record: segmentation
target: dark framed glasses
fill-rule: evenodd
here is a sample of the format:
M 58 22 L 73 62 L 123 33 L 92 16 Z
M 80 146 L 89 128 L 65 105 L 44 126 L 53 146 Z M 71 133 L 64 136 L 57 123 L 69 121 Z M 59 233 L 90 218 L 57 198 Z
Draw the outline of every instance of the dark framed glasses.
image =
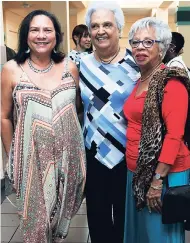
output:
M 137 48 L 140 44 L 141 42 L 142 44 L 145 48 L 149 48 L 153 46 L 155 42 L 156 43 L 160 43 L 162 41 L 157 40 L 147 39 L 141 40 L 143 41 L 138 40 L 134 40 L 133 39 L 129 40 L 129 42 L 132 48 Z

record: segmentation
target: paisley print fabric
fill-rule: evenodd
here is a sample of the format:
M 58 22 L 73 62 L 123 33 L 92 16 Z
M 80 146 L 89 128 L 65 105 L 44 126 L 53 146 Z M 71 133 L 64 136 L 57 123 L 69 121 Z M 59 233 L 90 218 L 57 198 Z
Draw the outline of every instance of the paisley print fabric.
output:
M 38 87 L 29 79 L 23 69 L 23 74 L 19 82 L 13 92 L 15 129 L 10 156 L 8 173 L 16 190 L 18 209 L 21 221 L 21 228 L 23 231 L 24 242 L 36 243 L 63 242 L 68 233 L 71 218 L 75 215 L 80 206 L 82 201 L 86 175 L 86 162 L 85 151 L 83 141 L 83 136 L 77 116 L 75 105 L 76 91 L 75 81 L 67 70 L 63 75 L 62 80 L 58 87 L 51 91 L 45 90 Z
M 190 105 L 190 81 L 188 78 L 187 72 L 183 69 L 175 67 L 165 68 L 158 71 L 154 74 L 150 82 L 146 98 L 143 112 L 142 123 L 142 130 L 140 144 L 139 152 L 139 156 L 137 162 L 137 167 L 133 177 L 133 186 L 134 194 L 136 201 L 136 205 L 137 209 L 141 209 L 145 206 L 146 200 L 145 201 L 146 194 L 150 186 L 151 181 L 158 163 L 158 159 L 161 150 L 165 132 L 165 126 L 161 114 L 162 114 L 161 109 L 164 92 L 164 88 L 170 78 L 176 78 L 180 80 L 185 86 L 189 94 L 189 107 Z M 190 133 L 190 128 L 189 124 L 190 118 L 190 108 L 189 108 L 186 125 L 184 138 L 186 142 L 188 142 L 186 139 Z

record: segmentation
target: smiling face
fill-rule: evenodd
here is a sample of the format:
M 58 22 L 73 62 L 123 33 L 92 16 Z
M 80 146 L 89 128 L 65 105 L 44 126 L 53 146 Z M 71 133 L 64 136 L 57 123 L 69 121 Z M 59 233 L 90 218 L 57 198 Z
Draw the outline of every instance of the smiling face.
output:
M 55 31 L 54 26 L 50 18 L 44 15 L 36 15 L 32 20 L 29 27 L 28 37 L 27 42 L 31 52 L 39 54 L 50 54 L 54 48 L 56 44 L 56 35 Z
M 158 43 L 154 43 L 150 48 L 146 48 L 140 43 L 138 47 L 134 48 L 132 48 L 132 53 L 135 60 L 140 69 L 151 67 L 155 67 L 157 64 L 161 62 L 160 52 L 159 45 Z M 144 29 L 138 30 L 135 34 L 133 38 L 133 40 L 142 41 L 146 39 L 149 39 L 156 40 L 155 30 L 151 27 L 148 29 Z
M 91 39 L 89 35 L 90 34 L 83 33 L 83 35 L 80 40 L 79 45 L 79 46 L 81 49 L 81 50 L 85 51 L 85 50 L 90 48 L 91 46 Z
M 117 26 L 114 14 L 109 10 L 103 9 L 101 9 L 94 12 L 91 17 L 90 31 L 91 35 L 92 41 L 96 49 L 103 49 L 108 48 L 111 50 L 116 49 L 114 48 L 118 49 L 119 39 L 120 32 Z

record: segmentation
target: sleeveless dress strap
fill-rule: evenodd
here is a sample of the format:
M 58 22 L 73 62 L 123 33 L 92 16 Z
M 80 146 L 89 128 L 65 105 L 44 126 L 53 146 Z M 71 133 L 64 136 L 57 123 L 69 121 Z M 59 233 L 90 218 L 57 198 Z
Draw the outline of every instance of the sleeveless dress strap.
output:
M 65 78 L 71 77 L 74 81 L 76 87 L 76 82 L 73 76 L 69 70 L 69 59 L 67 56 L 64 60 L 64 70 L 62 76 L 62 80 Z
M 65 59 L 64 66 L 64 68 L 65 72 L 69 72 L 69 67 L 68 66 L 69 60 L 67 56 Z
M 20 67 L 23 72 L 25 72 L 24 69 L 20 63 L 19 65 Z
M 67 77 L 71 76 L 70 72 L 69 71 L 68 63 L 68 59 L 66 56 L 64 59 L 64 65 L 63 66 L 64 70 L 62 75 L 62 79 Z
M 25 82 L 29 82 L 29 79 L 22 65 L 20 63 L 19 65 L 22 71 L 22 76 L 21 74 L 20 80 L 22 80 L 22 78 Z

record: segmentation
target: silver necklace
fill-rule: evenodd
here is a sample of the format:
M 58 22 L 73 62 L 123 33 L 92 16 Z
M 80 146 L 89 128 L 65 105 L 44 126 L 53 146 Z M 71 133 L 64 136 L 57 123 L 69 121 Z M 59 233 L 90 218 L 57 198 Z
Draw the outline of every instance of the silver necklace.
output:
M 118 55 L 120 51 L 120 46 L 118 50 L 116 53 L 111 59 L 107 61 L 102 59 L 97 53 L 96 51 L 96 54 L 100 60 L 102 64 L 110 64 Z
M 33 66 L 30 58 L 29 57 L 27 61 L 30 68 L 31 69 L 35 72 L 38 73 L 45 73 L 49 72 L 52 68 L 54 64 L 53 60 L 51 58 L 50 64 L 47 68 L 43 69 L 38 69 Z

